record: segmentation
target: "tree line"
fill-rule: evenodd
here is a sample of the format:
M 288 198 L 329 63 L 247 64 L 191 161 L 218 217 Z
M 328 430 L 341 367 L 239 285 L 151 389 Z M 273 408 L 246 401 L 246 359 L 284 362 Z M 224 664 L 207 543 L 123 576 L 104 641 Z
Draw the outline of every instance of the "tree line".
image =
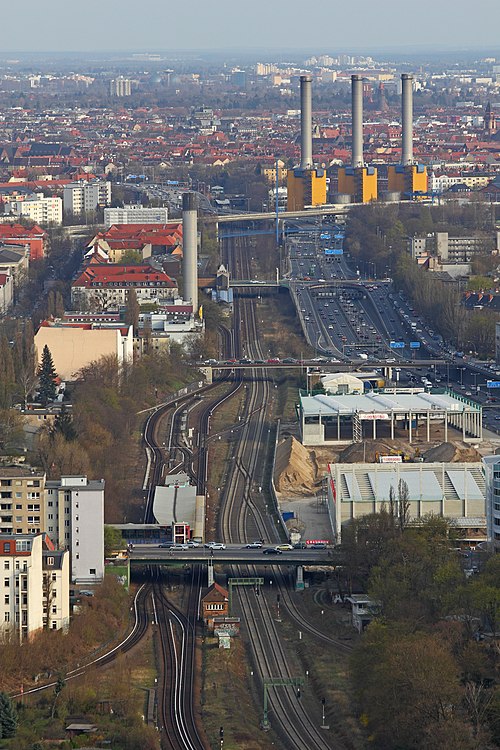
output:
M 401 511 L 405 506 L 404 488 L 389 507 L 378 513 L 356 519 L 346 527 L 342 542 L 345 564 L 342 574 L 345 586 L 368 592 L 376 607 L 376 617 L 366 629 L 352 656 L 351 679 L 362 723 L 366 726 L 373 747 L 386 750 L 428 750 L 447 748 L 458 750 L 490 750 L 500 746 L 500 690 L 498 679 L 500 650 L 493 634 L 500 628 L 500 555 L 488 559 L 481 573 L 467 579 L 462 568 L 460 553 L 451 546 L 450 529 L 445 519 L 428 516 L 419 527 L 401 519 Z

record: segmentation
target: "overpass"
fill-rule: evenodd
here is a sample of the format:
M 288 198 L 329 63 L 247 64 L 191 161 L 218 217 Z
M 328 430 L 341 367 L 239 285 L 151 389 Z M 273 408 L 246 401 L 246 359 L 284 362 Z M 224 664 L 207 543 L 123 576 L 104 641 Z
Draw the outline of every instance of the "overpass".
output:
M 310 208 L 298 211 L 280 211 L 278 215 L 279 220 L 290 219 L 296 219 L 326 215 L 346 215 L 352 206 L 364 204 L 331 204 L 322 206 Z M 253 213 L 218 215 L 214 220 L 219 224 L 228 224 L 245 221 L 276 221 L 276 212 L 257 212 Z
M 214 580 L 213 565 L 225 566 L 245 564 L 259 568 L 275 565 L 282 567 L 295 568 L 297 589 L 304 589 L 303 576 L 304 566 L 334 566 L 340 564 L 340 553 L 334 549 L 317 549 L 309 548 L 284 551 L 280 554 L 266 554 L 265 550 L 269 548 L 249 549 L 241 545 L 229 545 L 223 550 L 211 550 L 202 546 L 185 550 L 158 547 L 146 545 L 137 545 L 129 554 L 129 562 L 131 570 L 153 565 L 159 565 L 165 567 L 175 567 L 198 564 L 207 565 L 208 581 L 209 586 Z

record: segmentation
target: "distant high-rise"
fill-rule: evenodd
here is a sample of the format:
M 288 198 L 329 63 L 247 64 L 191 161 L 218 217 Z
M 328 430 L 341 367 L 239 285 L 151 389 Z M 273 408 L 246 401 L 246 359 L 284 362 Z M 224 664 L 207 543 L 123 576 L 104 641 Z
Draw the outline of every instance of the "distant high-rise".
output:
M 110 85 L 110 92 L 111 96 L 119 97 L 123 97 L 130 96 L 132 87 L 131 80 L 127 79 L 122 76 L 120 76 L 115 79 L 111 80 Z

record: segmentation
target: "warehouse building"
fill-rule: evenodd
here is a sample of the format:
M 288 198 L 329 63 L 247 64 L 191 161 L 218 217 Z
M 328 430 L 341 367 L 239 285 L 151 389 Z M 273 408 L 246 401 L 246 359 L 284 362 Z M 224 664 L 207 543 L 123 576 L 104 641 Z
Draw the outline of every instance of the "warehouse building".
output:
M 298 407 L 302 444 L 308 446 L 333 445 L 361 442 L 365 439 L 400 438 L 412 443 L 416 438 L 429 442 L 433 439 L 448 441 L 449 427 L 459 431 L 464 442 L 476 443 L 482 440 L 482 409 L 480 404 L 452 391 L 446 390 L 427 392 L 422 389 L 406 389 L 392 388 L 377 392 L 371 391 L 364 394 L 344 393 L 333 395 L 301 395 Z
M 430 463 L 330 464 L 328 474 L 328 506 L 337 543 L 341 538 L 342 527 L 353 519 L 380 511 L 383 506 L 389 508 L 391 488 L 397 500 L 401 481 L 408 490 L 409 520 L 415 522 L 429 514 L 447 518 L 457 529 L 457 536 L 466 543 L 476 543 L 486 538 L 486 484 L 481 462 L 473 463 Z

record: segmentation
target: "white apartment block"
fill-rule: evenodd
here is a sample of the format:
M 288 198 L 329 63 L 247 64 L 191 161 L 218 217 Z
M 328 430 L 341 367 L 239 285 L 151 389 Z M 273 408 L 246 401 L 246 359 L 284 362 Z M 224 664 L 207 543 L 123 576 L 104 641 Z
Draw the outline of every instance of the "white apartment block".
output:
M 54 546 L 71 551 L 71 580 L 75 583 L 96 583 L 103 580 L 104 572 L 104 480 L 89 480 L 84 476 L 64 476 L 59 480 L 48 480 L 46 485 L 45 529 Z
M 168 220 L 168 207 L 162 207 L 155 208 L 151 207 L 145 207 L 140 204 L 125 205 L 123 208 L 104 208 L 104 224 L 108 227 L 114 224 L 165 224 Z
M 50 551 L 45 555 L 44 534 L 14 536 L 0 533 L 0 570 L 3 574 L 3 578 L 0 582 L 0 636 L 6 636 L 14 633 L 20 642 L 28 639 L 44 627 L 55 629 L 67 629 L 69 621 L 69 553 Z
M 38 224 L 47 224 L 51 223 L 58 224 L 62 224 L 63 212 L 63 203 L 61 198 L 56 196 L 46 197 L 41 193 L 35 197 L 23 200 L 17 200 L 11 201 L 7 204 L 8 210 L 17 216 L 29 218 Z
M 448 175 L 444 174 L 436 175 L 431 172 L 429 176 L 429 192 L 442 193 L 446 191 L 456 184 L 463 184 L 472 189 L 484 187 L 491 182 L 491 176 L 483 175 Z
M 98 207 L 103 206 L 107 206 L 111 201 L 111 182 L 107 181 L 93 180 L 91 181 L 82 181 L 68 184 L 64 186 L 63 193 L 63 207 L 64 213 L 72 213 L 78 215 L 88 212 L 95 212 Z
M 0 472 L 0 534 L 37 534 L 44 530 L 43 525 L 43 512 L 45 481 L 45 473 L 33 470 L 28 467 L 1 467 Z

